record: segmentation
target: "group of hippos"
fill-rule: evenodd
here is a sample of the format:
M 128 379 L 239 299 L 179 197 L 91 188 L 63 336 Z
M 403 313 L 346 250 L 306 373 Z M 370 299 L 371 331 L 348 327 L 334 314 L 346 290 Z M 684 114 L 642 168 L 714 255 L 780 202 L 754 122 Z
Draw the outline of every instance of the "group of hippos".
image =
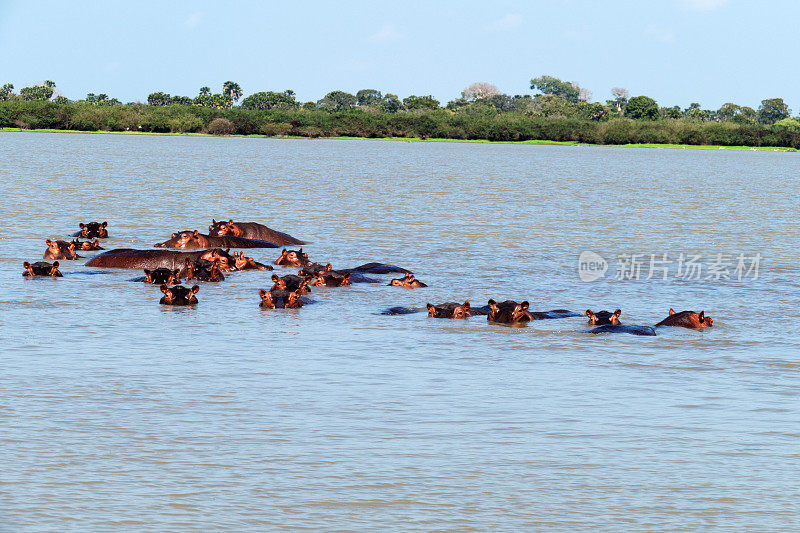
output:
M 352 268 L 334 270 L 330 263 L 311 262 L 302 248 L 291 250 L 284 247 L 307 244 L 300 240 L 256 222 L 217 221 L 212 219 L 208 234 L 192 231 L 180 231 L 172 234 L 169 240 L 155 244 L 155 248 L 168 248 L 173 250 L 145 250 L 125 248 L 104 251 L 85 264 L 91 267 L 137 269 L 143 270 L 144 276 L 134 280 L 159 285 L 162 293 L 161 305 L 195 305 L 200 285 L 184 286 L 181 281 L 219 282 L 224 280 L 228 272 L 248 270 L 272 271 L 273 267 L 256 261 L 242 252 L 229 253 L 231 248 L 284 248 L 273 264 L 298 269 L 297 274 L 271 275 L 272 288 L 259 290 L 261 308 L 299 308 L 314 301 L 306 296 L 312 287 L 341 287 L 360 282 L 381 283 L 368 275 L 399 273 L 403 276 L 392 280 L 387 285 L 408 288 L 427 287 L 407 269 L 380 263 L 369 263 Z M 529 301 L 518 302 L 509 300 L 498 303 L 491 298 L 485 306 L 473 307 L 467 302 L 426 303 L 428 316 L 435 318 L 465 319 L 472 316 L 485 315 L 490 323 L 521 324 L 536 320 L 582 316 L 564 309 L 539 312 L 529 311 Z M 59 260 L 75 260 L 81 258 L 76 252 L 102 250 L 99 239 L 108 239 L 107 222 L 79 223 L 79 230 L 70 241 L 47 239 L 43 259 L 54 261 L 24 262 L 23 276 L 30 278 L 39 276 L 62 277 Z M 712 326 L 713 320 L 702 312 L 669 310 L 669 315 L 655 325 L 625 325 L 620 323 L 621 309 L 614 311 L 584 312 L 593 328 L 588 333 L 626 333 L 653 337 L 660 326 L 675 326 L 700 330 Z M 396 315 L 414 313 L 422 310 L 394 306 L 381 314 Z

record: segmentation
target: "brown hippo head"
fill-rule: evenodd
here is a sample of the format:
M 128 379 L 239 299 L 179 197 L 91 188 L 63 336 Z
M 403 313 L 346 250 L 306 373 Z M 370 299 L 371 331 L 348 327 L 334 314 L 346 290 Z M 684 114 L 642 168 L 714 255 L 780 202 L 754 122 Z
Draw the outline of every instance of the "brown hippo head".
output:
M 528 310 L 530 302 L 526 301 L 519 303 L 509 300 L 498 304 L 491 298 L 488 303 L 490 310 L 487 316 L 487 321 L 502 323 L 520 323 L 532 321 L 533 317 Z
M 275 301 L 272 295 L 271 291 L 267 291 L 262 288 L 259 292 L 261 299 L 260 307 L 264 308 L 268 308 L 275 309 Z
M 209 236 L 230 236 L 243 237 L 243 231 L 236 225 L 232 219 L 228 221 L 221 221 L 217 222 L 214 218 L 209 226 Z
M 343 274 L 334 273 L 327 271 L 320 271 L 308 281 L 308 285 L 321 287 L 325 286 L 329 287 L 350 286 L 351 284 L 349 271 Z
M 298 250 L 288 250 L 284 248 L 282 251 L 281 255 L 275 262 L 276 265 L 300 267 L 304 267 L 309 264 L 308 255 L 302 251 L 302 247 Z
M 55 261 L 51 264 L 46 262 L 36 262 L 32 264 L 27 261 L 23 263 L 25 270 L 22 275 L 25 277 L 44 276 L 57 277 L 64 277 L 58 269 L 59 265 L 59 261 Z
M 414 274 L 410 273 L 406 273 L 403 278 L 393 279 L 390 281 L 389 286 L 394 286 L 408 288 L 412 288 L 427 287 L 427 285 L 420 281 L 415 278 Z
M 180 271 L 177 269 L 171 270 L 167 268 L 158 268 L 153 270 L 144 269 L 145 276 L 144 281 L 145 283 L 154 284 L 163 284 L 176 285 L 180 283 Z
M 589 320 L 589 324 L 594 325 L 603 325 L 608 324 L 615 325 L 620 324 L 619 318 L 621 314 L 621 310 L 619 308 L 612 313 L 604 310 L 596 313 L 592 312 L 589 308 L 585 313 Z
M 440 318 L 467 319 L 471 314 L 470 304 L 468 301 L 461 304 L 452 302 L 436 305 L 429 303 L 426 305 L 429 317 Z
M 87 251 L 100 250 L 105 249 L 101 247 L 98 238 L 93 241 L 81 241 L 74 239 L 70 242 L 72 242 L 77 250 Z
M 197 284 L 189 288 L 179 285 L 170 288 L 166 284 L 162 284 L 160 288 L 164 295 L 160 301 L 161 304 L 170 305 L 190 305 L 198 303 L 195 294 L 201 289 Z
M 229 253 L 229 249 L 223 250 L 219 248 L 215 248 L 210 250 L 209 250 L 202 254 L 201 258 L 210 262 L 218 261 L 218 268 L 224 272 L 229 272 L 235 269 L 235 260 Z
M 61 241 L 53 241 L 49 239 L 46 239 L 46 243 L 48 247 L 44 253 L 43 258 L 48 259 L 74 260 L 80 258 L 75 249 L 75 244 L 71 242 Z
M 79 235 L 80 237 L 89 239 L 96 238 L 107 238 L 108 234 L 106 228 L 108 223 L 105 221 L 101 223 L 95 222 L 85 223 L 79 223 L 80 230 Z
M 704 311 L 696 312 L 687 310 L 679 312 L 676 312 L 670 307 L 668 316 L 655 326 L 666 326 L 683 327 L 693 329 L 701 329 L 713 326 L 713 318 L 705 316 Z

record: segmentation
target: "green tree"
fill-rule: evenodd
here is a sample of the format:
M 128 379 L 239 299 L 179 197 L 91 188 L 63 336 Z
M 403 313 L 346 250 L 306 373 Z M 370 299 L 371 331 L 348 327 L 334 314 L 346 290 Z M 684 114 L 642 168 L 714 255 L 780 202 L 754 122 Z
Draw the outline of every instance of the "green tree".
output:
M 211 94 L 211 90 L 210 87 L 206 86 L 204 86 L 200 88 L 199 93 L 201 95 L 209 95 Z
M 193 99 L 187 96 L 177 96 L 177 95 L 171 97 L 171 104 L 184 105 L 192 105 L 193 103 Z
M 66 104 L 70 104 L 71 102 L 68 98 L 61 95 L 59 95 L 54 99 L 54 103 L 63 105 Z
M 530 88 L 533 90 L 539 90 L 542 94 L 558 96 L 570 102 L 577 103 L 580 95 L 580 88 L 576 83 L 563 81 L 553 76 L 544 75 L 530 80 Z
M 5 83 L 0 89 L 0 101 L 4 101 L 9 99 L 14 96 L 13 89 L 14 89 L 14 85 L 10 83 Z
M 657 120 L 659 116 L 659 108 L 655 100 L 646 96 L 637 96 L 630 99 L 625 106 L 625 115 L 633 119 Z
M 757 118 L 760 123 L 765 124 L 772 124 L 778 121 L 790 117 L 791 111 L 782 98 L 763 99 L 757 113 Z
M 255 93 L 243 99 L 241 106 L 244 109 L 254 109 L 263 110 L 279 108 L 282 109 L 293 109 L 297 108 L 297 103 L 294 97 L 294 91 L 286 91 L 282 93 L 268 91 Z
M 660 117 L 668 119 L 680 119 L 682 116 L 682 112 L 680 107 L 676 105 L 671 107 L 664 107 L 660 108 Z
M 154 106 L 165 106 L 171 104 L 171 98 L 168 93 L 160 92 L 150 93 L 147 100 L 149 105 Z
M 56 85 L 52 80 L 45 80 L 42 84 L 46 87 L 55 89 Z
M 797 133 L 800 132 L 800 122 L 794 119 L 788 118 L 780 119 L 771 126 L 774 131 L 788 131 Z
M 438 109 L 440 104 L 438 100 L 434 99 L 432 95 L 422 96 L 411 95 L 403 99 L 403 103 L 406 109 L 410 110 L 427 109 Z
M 383 97 L 380 91 L 372 89 L 362 89 L 357 92 L 356 95 L 357 102 L 356 105 L 361 106 L 375 106 L 379 105 Z
M 624 114 L 624 110 L 630 96 L 629 92 L 627 89 L 619 87 L 612 87 L 611 92 L 613 99 L 606 101 L 607 105 L 615 111 L 617 115 L 621 116 Z
M 378 106 L 382 109 L 382 110 L 389 113 L 395 113 L 404 109 L 403 103 L 402 103 L 397 95 L 390 93 L 386 93 Z
M 734 116 L 732 120 L 738 124 L 754 124 L 756 121 L 756 112 L 753 108 L 746 106 L 742 106 L 740 109 L 740 113 Z
M 36 85 L 29 87 L 25 87 L 20 90 L 20 95 L 22 99 L 27 101 L 44 100 L 48 100 L 54 93 L 54 88 L 44 85 Z
M 539 94 L 534 97 L 531 107 L 531 110 L 534 114 L 547 117 L 574 117 L 577 113 L 576 105 L 558 96 L 551 94 Z
M 730 102 L 727 102 L 720 107 L 717 111 L 717 117 L 722 121 L 733 121 L 735 117 L 741 114 L 741 107 L 737 105 Z
M 328 110 L 337 111 L 349 108 L 357 104 L 357 100 L 356 96 L 340 90 L 336 90 L 328 93 L 325 97 L 317 102 L 317 107 Z
M 243 93 L 241 88 L 239 84 L 232 81 L 226 81 L 223 85 L 223 89 L 222 94 L 230 97 L 234 102 L 238 101 L 241 97 Z

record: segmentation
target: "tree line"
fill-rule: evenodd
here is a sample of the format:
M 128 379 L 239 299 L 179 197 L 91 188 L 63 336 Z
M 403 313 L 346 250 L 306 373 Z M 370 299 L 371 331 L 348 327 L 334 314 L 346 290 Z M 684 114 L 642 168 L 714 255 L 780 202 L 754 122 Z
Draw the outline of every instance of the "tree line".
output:
M 654 99 L 644 95 L 631 97 L 625 88 L 614 88 L 605 103 L 593 102 L 591 93 L 577 84 L 546 75 L 529 80 L 533 94 L 508 96 L 489 83 L 474 83 L 464 89 L 460 96 L 443 105 L 431 95 L 411 95 L 404 98 L 374 89 L 363 89 L 353 94 L 341 90 L 331 91 L 318 101 L 299 102 L 293 90 L 256 92 L 245 97 L 240 84 L 227 80 L 217 94 L 204 85 L 194 97 L 175 95 L 160 91 L 149 94 L 146 103 L 131 102 L 124 104 L 102 92 L 74 101 L 56 93 L 56 84 L 49 80 L 15 92 L 10 82 L 0 87 L 0 127 L 40 128 L 88 131 L 127 131 L 292 136 L 410 137 L 502 141 L 540 140 L 569 141 L 602 144 L 654 143 L 800 147 L 800 117 L 791 118 L 791 111 L 781 97 L 764 99 L 758 109 L 726 103 L 716 110 L 703 109 L 697 102 L 685 107 L 660 107 Z

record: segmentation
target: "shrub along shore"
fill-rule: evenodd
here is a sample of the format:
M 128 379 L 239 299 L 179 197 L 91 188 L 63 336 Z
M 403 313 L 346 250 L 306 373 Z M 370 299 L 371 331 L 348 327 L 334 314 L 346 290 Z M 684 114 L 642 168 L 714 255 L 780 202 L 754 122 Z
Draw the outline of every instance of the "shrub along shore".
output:
M 646 145 L 656 147 L 800 149 L 800 132 L 775 129 L 765 125 L 728 122 L 705 122 L 680 119 L 640 120 L 623 118 L 595 121 L 576 118 L 546 117 L 514 112 L 462 114 L 446 109 L 419 110 L 391 113 L 379 110 L 354 108 L 341 111 L 317 109 L 288 109 L 254 110 L 239 108 L 222 109 L 180 104 L 153 106 L 143 104 L 98 106 L 87 102 L 56 103 L 49 101 L 8 100 L 0 102 L 0 129 L 93 132 L 192 134 L 317 138 L 358 138 L 371 139 L 506 142 L 612 145 Z

